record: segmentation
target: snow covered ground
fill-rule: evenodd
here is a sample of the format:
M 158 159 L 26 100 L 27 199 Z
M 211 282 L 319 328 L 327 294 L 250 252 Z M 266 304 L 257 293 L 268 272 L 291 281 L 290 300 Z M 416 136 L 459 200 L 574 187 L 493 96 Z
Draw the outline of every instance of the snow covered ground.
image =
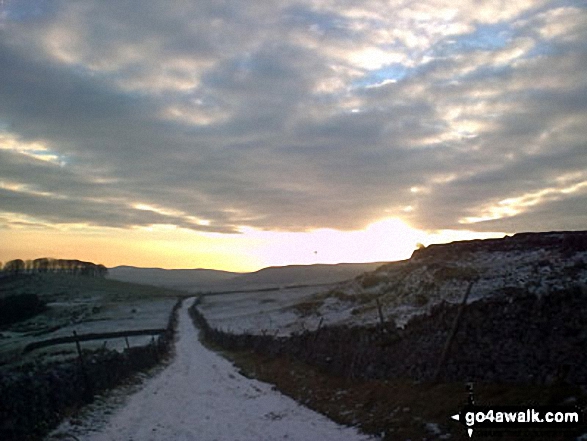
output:
M 24 324 L 30 328 L 20 332 L 3 332 L 0 341 L 0 360 L 13 358 L 18 356 L 20 364 L 37 360 L 54 361 L 68 359 L 76 356 L 75 346 L 70 343 L 52 346 L 36 350 L 28 354 L 20 355 L 25 345 L 36 341 L 62 337 L 70 337 L 74 330 L 79 334 L 137 330 L 151 328 L 166 328 L 170 314 L 177 300 L 173 298 L 166 298 L 156 299 L 148 298 L 139 300 L 111 302 L 105 301 L 85 302 L 79 301 L 79 315 L 73 319 L 71 311 L 77 306 L 67 303 L 49 303 L 47 312 L 29 320 Z M 106 348 L 122 351 L 126 346 L 126 341 L 122 338 L 106 340 Z M 151 336 L 136 336 L 128 338 L 130 346 L 139 346 L 149 344 Z M 105 342 L 100 340 L 82 342 L 83 349 L 97 349 L 103 346 Z M 35 332 L 35 329 L 44 329 L 52 327 L 58 328 L 51 332 Z
M 328 290 L 327 286 L 316 286 L 312 287 L 284 289 L 272 291 L 238 292 L 238 293 L 204 296 L 198 307 L 212 326 L 218 329 L 236 333 L 249 333 L 256 334 L 267 333 L 271 335 L 286 335 L 292 332 L 299 332 L 305 329 L 314 329 L 318 324 L 320 318 L 316 317 L 305 320 L 300 320 L 299 313 L 295 306 L 311 298 L 318 293 Z
M 176 354 L 172 363 L 155 377 L 148 381 L 144 388 L 129 398 L 124 406 L 120 408 L 95 432 L 81 432 L 80 426 L 65 421 L 48 439 L 67 439 L 68 433 L 81 440 L 100 441 L 199 440 L 311 440 L 364 440 L 373 438 L 358 433 L 354 428 L 342 427 L 323 416 L 312 411 L 274 390 L 270 385 L 242 377 L 233 365 L 223 358 L 202 346 L 197 337 L 197 333 L 187 313 L 187 307 L 193 302 L 189 299 L 185 301 L 179 313 L 178 335 L 179 339 L 176 344 Z
M 72 336 L 73 330 L 80 334 L 134 330 L 150 328 L 165 328 L 178 297 L 181 293 L 165 289 L 125 283 L 104 279 L 52 274 L 26 276 L 0 285 L 0 296 L 16 295 L 24 293 L 35 293 L 47 303 L 47 309 L 38 315 L 4 328 L 0 333 L 0 363 L 25 364 L 30 362 L 59 361 L 77 356 L 74 344 L 57 345 L 39 349 L 21 356 L 24 346 L 34 342 L 55 338 Z M 108 339 L 106 343 L 108 349 L 123 350 L 126 346 L 125 339 Z M 147 344 L 150 340 L 150 336 L 129 337 L 129 345 L 134 346 Z M 103 340 L 82 342 L 83 349 L 97 349 L 105 344 Z

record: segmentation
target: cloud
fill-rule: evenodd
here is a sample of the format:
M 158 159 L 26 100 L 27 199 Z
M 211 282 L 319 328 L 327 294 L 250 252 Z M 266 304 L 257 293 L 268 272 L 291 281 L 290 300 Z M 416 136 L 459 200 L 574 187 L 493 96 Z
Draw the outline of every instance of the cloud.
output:
M 575 205 L 584 198 L 584 187 L 566 193 L 564 189 L 582 182 L 587 164 L 584 141 L 587 130 L 587 53 L 582 43 L 587 32 L 586 7 L 577 1 L 560 8 L 557 2 L 465 2 L 458 8 L 433 0 L 407 6 L 401 2 L 365 2 L 358 6 L 343 1 L 281 2 L 277 5 L 260 2 L 210 2 L 170 1 L 166 4 L 55 0 L 33 10 L 29 1 L 9 0 L 0 21 L 0 212 L 26 216 L 46 225 L 74 223 L 121 228 L 163 224 L 209 232 L 232 233 L 248 228 L 297 231 L 318 228 L 359 229 L 384 217 L 402 217 L 416 227 L 431 230 L 463 228 L 463 219 L 476 219 L 465 228 L 481 231 L 574 228 L 585 224 L 587 213 Z M 509 211 L 499 203 L 548 190 L 559 189 Z

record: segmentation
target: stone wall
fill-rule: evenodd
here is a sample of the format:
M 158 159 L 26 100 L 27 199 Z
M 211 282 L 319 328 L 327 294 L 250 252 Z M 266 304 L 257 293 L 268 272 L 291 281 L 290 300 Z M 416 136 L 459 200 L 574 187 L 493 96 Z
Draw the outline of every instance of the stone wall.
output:
M 0 373 L 0 439 L 7 441 L 39 440 L 60 422 L 63 417 L 86 403 L 91 402 L 95 394 L 119 385 L 127 378 L 139 371 L 153 367 L 169 354 L 173 345 L 174 333 L 177 320 L 177 309 L 182 304 L 178 301 L 170 316 L 166 332 L 157 338 L 152 345 L 128 348 L 122 353 L 113 350 L 83 351 L 83 367 L 79 359 L 66 362 L 50 364 L 36 364 L 19 367 L 18 369 L 3 369 Z
M 478 301 L 466 306 L 457 332 L 440 372 L 439 379 L 449 381 L 484 381 L 547 384 L 566 381 L 577 384 L 587 384 L 587 291 L 583 288 L 575 288 L 538 297 L 521 290 L 501 293 L 493 298 Z M 257 336 L 242 334 L 232 334 L 211 328 L 195 305 L 191 310 L 194 321 L 201 327 L 204 337 L 227 349 L 251 349 L 269 356 L 286 355 L 320 367 L 333 374 L 354 378 L 409 378 L 428 382 L 434 379 L 442 352 L 458 311 L 459 305 L 443 303 L 433 308 L 429 315 L 414 318 L 402 329 L 390 329 L 383 326 L 361 327 L 334 326 L 287 337 Z

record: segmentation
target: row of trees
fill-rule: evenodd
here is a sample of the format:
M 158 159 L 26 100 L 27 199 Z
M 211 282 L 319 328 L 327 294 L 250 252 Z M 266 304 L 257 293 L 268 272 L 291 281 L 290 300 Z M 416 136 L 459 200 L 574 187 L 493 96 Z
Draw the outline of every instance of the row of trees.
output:
M 40 259 L 29 260 L 15 259 L 7 262 L 2 266 L 0 262 L 0 267 L 5 274 L 16 275 L 23 274 L 56 273 L 97 277 L 105 277 L 108 270 L 104 265 L 72 259 L 38 258 Z

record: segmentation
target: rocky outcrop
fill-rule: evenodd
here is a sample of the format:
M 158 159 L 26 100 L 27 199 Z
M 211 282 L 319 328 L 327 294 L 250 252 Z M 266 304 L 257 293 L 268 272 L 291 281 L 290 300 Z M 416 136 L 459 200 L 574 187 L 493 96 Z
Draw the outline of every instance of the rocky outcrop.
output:
M 454 242 L 446 244 L 433 244 L 415 251 L 410 259 L 414 262 L 420 262 L 428 260 L 451 260 L 464 258 L 467 254 L 483 252 L 487 253 L 504 252 L 529 252 L 542 249 L 570 254 L 582 251 L 587 251 L 587 231 L 569 231 L 563 232 L 520 233 L 499 239 L 474 240 Z

